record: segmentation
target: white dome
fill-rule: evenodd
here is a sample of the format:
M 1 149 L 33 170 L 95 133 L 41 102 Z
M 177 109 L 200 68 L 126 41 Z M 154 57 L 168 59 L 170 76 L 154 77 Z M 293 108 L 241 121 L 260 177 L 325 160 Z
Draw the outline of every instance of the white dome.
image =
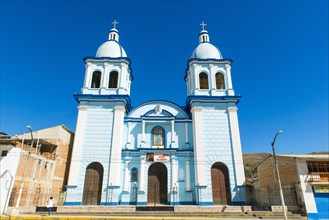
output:
M 213 45 L 212 44 L 207 42 L 203 42 L 198 45 L 193 52 L 191 58 L 200 59 L 223 59 L 221 54 L 219 50 Z
M 102 44 L 98 49 L 96 53 L 96 57 L 109 57 L 114 58 L 123 57 L 127 57 L 127 55 L 125 51 L 121 45 L 116 41 L 112 40 L 109 40 Z

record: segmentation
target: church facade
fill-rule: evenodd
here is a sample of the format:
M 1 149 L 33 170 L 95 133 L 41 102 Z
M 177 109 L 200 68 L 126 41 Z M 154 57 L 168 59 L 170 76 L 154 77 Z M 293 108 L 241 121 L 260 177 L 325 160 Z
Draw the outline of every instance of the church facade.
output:
M 73 95 L 78 103 L 78 113 L 75 137 L 66 196 L 64 205 L 154 205 L 158 204 L 169 205 L 226 205 L 243 204 L 246 200 L 243 184 L 245 180 L 236 105 L 242 99 L 234 93 L 231 76 L 232 59 L 224 59 L 218 49 L 210 43 L 208 32 L 203 28 L 199 35 L 199 43 L 188 62 L 185 77 L 187 89 L 186 106 L 182 107 L 170 101 L 150 101 L 132 109 L 130 97 L 130 90 L 133 77 L 129 59 L 124 49 L 119 43 L 119 34 L 114 22 L 114 28 L 110 30 L 108 40 L 99 47 L 94 57 L 85 57 L 85 77 L 81 94 Z

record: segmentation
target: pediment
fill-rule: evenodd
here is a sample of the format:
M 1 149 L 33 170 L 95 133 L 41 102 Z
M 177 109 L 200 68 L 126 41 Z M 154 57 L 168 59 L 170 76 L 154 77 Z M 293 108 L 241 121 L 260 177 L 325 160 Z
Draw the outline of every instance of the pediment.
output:
M 132 118 L 157 117 L 169 118 L 168 117 L 172 118 L 183 119 L 189 118 L 188 114 L 179 106 L 171 102 L 165 101 L 152 101 L 145 103 L 135 108 L 128 114 L 128 118 Z

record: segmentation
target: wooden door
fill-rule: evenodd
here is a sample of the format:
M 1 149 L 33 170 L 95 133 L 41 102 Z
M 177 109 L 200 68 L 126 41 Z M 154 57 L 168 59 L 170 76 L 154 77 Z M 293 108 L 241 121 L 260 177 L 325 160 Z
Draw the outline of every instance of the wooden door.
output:
M 167 169 L 165 165 L 161 163 L 155 163 L 150 166 L 148 173 L 148 203 L 149 205 L 156 204 L 162 204 L 167 205 L 168 200 L 167 195 Z
M 224 164 L 216 162 L 211 168 L 212 189 L 213 199 L 213 204 L 216 205 L 226 205 L 231 203 L 231 196 L 229 182 L 228 170 L 226 166 Z
M 86 170 L 84 185 L 83 196 L 83 205 L 99 205 L 101 201 L 102 186 L 103 178 L 103 167 L 100 163 L 96 162 L 89 164 Z

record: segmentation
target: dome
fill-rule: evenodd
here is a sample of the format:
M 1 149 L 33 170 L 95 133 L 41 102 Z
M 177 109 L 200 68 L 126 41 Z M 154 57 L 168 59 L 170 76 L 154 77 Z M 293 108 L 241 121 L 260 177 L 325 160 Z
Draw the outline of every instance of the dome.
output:
M 102 44 L 98 49 L 96 53 L 96 57 L 109 57 L 114 58 L 123 57 L 127 57 L 127 55 L 125 51 L 121 45 L 116 41 L 112 40 L 109 40 Z
M 223 59 L 223 58 L 220 52 L 215 46 L 210 43 L 206 42 L 202 43 L 200 43 L 195 49 L 192 54 L 191 58 L 200 59 Z
M 119 41 L 119 34 L 117 29 L 113 28 L 112 28 L 109 33 L 108 41 L 107 41 L 101 45 L 98 49 L 96 53 L 96 57 L 109 57 L 114 58 L 123 57 L 127 57 L 127 55 L 125 51 L 122 46 L 118 43 Z
M 210 38 L 208 32 L 204 29 L 204 25 L 206 25 L 202 22 L 203 29 L 199 34 L 199 44 L 195 49 L 192 54 L 191 58 L 198 59 L 223 59 L 223 58 L 220 52 L 215 46 L 210 43 Z

